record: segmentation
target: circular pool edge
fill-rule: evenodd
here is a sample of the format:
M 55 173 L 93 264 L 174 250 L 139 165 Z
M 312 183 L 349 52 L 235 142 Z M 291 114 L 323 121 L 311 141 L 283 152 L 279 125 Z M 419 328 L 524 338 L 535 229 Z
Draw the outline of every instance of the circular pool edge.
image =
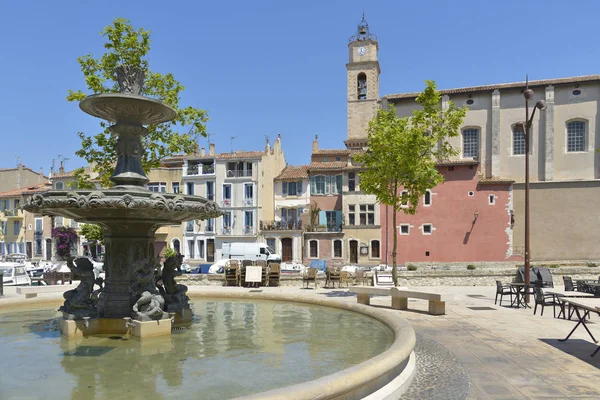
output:
M 262 291 L 258 292 L 243 290 L 224 290 L 201 288 L 194 288 L 187 293 L 190 298 L 207 299 L 238 299 L 280 301 L 310 304 L 331 307 L 358 313 L 375 319 L 387 326 L 394 334 L 394 341 L 388 349 L 376 356 L 353 366 L 315 380 L 287 386 L 247 396 L 236 398 L 245 400 L 256 399 L 268 400 L 275 399 L 293 399 L 297 400 L 320 399 L 397 399 L 409 386 L 416 372 L 414 350 L 417 336 L 408 321 L 395 310 L 364 305 L 352 302 L 342 301 L 325 297 L 317 297 L 313 294 Z M 0 300 L 0 310 L 23 306 L 40 305 L 46 303 L 56 303 L 62 295 L 58 292 L 56 296 L 33 299 L 10 299 Z

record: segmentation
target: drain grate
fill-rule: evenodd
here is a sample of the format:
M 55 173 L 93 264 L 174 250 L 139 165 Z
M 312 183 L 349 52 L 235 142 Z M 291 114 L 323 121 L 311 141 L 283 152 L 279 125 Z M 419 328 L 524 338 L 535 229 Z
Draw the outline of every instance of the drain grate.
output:
M 490 307 L 483 306 L 481 307 L 466 307 L 472 310 L 478 311 L 495 310 L 497 309 Z

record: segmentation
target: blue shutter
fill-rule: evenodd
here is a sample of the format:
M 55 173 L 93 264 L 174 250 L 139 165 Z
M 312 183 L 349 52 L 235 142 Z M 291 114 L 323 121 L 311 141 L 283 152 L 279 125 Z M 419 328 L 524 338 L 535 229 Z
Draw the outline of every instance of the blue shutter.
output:
M 327 225 L 326 211 L 320 211 L 319 214 L 319 225 Z
M 287 223 L 287 209 L 283 208 L 281 210 L 281 215 L 282 223 Z
M 336 177 L 336 181 L 337 193 L 340 194 L 342 193 L 342 175 L 337 175 Z
M 336 211 L 336 229 L 339 229 L 341 227 L 342 221 L 342 212 L 340 211 Z
M 283 181 L 282 184 L 282 195 L 283 197 L 287 196 L 288 192 L 288 186 L 287 182 Z
M 297 195 L 300 196 L 302 195 L 302 181 L 298 181 L 297 184 Z
M 325 189 L 324 193 L 326 194 L 330 194 L 331 192 L 331 176 L 329 175 L 327 175 L 323 178 L 325 178 Z

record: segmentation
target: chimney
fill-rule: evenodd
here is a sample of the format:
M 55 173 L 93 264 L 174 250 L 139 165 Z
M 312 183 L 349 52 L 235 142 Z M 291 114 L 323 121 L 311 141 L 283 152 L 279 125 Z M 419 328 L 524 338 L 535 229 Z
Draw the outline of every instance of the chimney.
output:
M 319 148 L 318 147 L 318 135 L 315 135 L 315 139 L 312 143 L 312 153 L 313 153 L 317 152 Z
M 271 150 L 270 146 L 269 139 L 270 138 L 266 137 L 265 154 L 270 154 Z
M 200 155 L 203 156 L 207 155 L 206 154 L 205 148 L 203 146 L 200 151 Z
M 63 161 L 61 159 L 59 169 L 59 173 L 62 174 L 65 172 L 64 169 Z
M 43 176 L 44 176 L 43 172 L 43 168 L 41 167 L 40 166 L 40 171 L 38 177 L 38 183 L 42 183 Z
M 194 151 L 194 155 L 196 155 L 200 153 L 200 148 L 198 143 L 196 143 L 195 146 Z
M 278 136 L 274 144 L 273 151 L 276 154 L 281 154 L 281 134 L 278 134 Z
M 214 156 L 215 154 L 215 145 L 214 143 L 210 143 L 209 146 L 209 155 Z

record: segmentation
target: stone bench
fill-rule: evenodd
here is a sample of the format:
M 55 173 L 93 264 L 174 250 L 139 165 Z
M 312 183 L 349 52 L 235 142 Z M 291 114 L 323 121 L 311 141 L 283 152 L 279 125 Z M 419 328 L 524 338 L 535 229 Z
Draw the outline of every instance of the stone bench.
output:
M 408 298 L 413 298 L 427 300 L 429 301 L 429 313 L 433 315 L 441 315 L 445 314 L 445 302 L 453 299 L 453 294 L 448 294 L 409 290 L 405 288 L 391 287 L 392 288 L 363 286 L 351 286 L 348 292 L 357 293 L 357 299 L 358 303 L 368 305 L 370 304 L 370 295 L 388 295 L 392 297 L 392 308 L 402 310 L 408 309 Z
M 32 298 L 37 297 L 38 294 L 60 292 L 65 292 L 72 289 L 76 287 L 75 285 L 49 285 L 45 286 L 18 286 L 16 289 L 17 294 L 24 294 L 26 298 Z

